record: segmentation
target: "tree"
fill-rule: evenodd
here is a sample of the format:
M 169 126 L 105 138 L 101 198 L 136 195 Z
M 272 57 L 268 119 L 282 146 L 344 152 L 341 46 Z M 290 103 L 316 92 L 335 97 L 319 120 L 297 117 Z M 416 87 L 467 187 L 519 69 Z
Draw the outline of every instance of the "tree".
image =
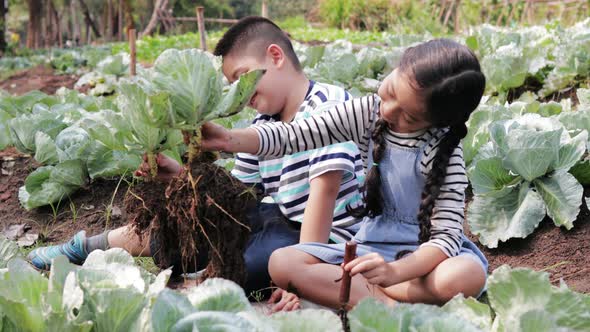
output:
M 6 25 L 6 20 L 5 22 L 6 13 L 8 9 L 8 2 L 4 0 L 0 0 L 0 55 L 3 55 L 6 50 L 7 46 L 6 39 L 5 41 Z
M 27 0 L 29 15 L 29 19 L 27 27 L 27 39 L 26 46 L 31 49 L 40 48 L 42 39 L 41 33 L 42 27 L 42 15 L 39 14 L 43 12 L 43 4 L 42 0 Z
M 71 0 L 69 4 L 70 8 L 71 23 L 72 29 L 71 33 L 71 37 L 75 45 L 79 45 L 81 41 L 81 31 L 80 22 L 78 18 L 76 4 L 75 0 Z
M 161 10 L 165 10 L 168 4 L 168 0 L 156 0 L 153 10 L 152 15 L 148 24 L 144 30 L 139 34 L 139 38 L 140 37 L 147 35 L 151 35 L 153 32 L 158 23 L 159 13 Z
M 258 4 L 259 1 L 243 0 L 231 0 L 229 3 L 234 12 L 234 18 L 241 18 L 252 15 L 260 15 L 260 12 Z
M 84 0 L 79 0 L 79 3 L 83 12 L 85 20 L 85 22 L 87 25 L 87 27 L 90 27 L 94 33 L 97 38 L 101 38 L 101 35 L 97 26 L 96 27 L 96 23 L 92 20 L 89 9 L 87 5 Z
M 123 0 L 123 4 L 125 20 L 126 24 L 127 30 L 135 28 L 135 25 L 133 17 L 133 8 L 131 2 L 131 0 Z
M 54 40 L 54 31 L 53 13 L 52 9 L 53 5 L 51 0 L 47 0 L 44 4 L 44 13 L 45 17 L 44 18 L 45 28 L 43 32 L 44 36 L 44 44 L 46 48 L 52 47 Z

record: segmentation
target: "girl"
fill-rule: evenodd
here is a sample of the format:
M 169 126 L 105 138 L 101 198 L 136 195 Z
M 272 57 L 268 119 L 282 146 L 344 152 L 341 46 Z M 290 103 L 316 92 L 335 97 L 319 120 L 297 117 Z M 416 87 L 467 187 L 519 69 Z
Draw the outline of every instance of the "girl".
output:
M 467 296 L 478 296 L 484 289 L 488 264 L 486 259 L 476 246 L 463 235 L 464 207 L 464 190 L 468 186 L 460 141 L 468 133 L 465 123 L 479 103 L 485 87 L 485 79 L 476 56 L 466 47 L 450 40 L 438 39 L 405 50 L 399 65 L 382 83 L 377 94 L 345 102 L 320 115 L 288 124 L 282 123 L 265 124 L 242 130 L 227 131 L 210 123 L 203 128 L 203 148 L 234 152 L 240 151 L 270 156 L 279 156 L 352 139 L 359 146 L 365 167 L 370 169 L 366 183 L 366 208 L 353 211 L 364 218 L 354 239 L 357 243 L 357 258 L 343 267 L 353 275 L 350 302 L 351 307 L 364 297 L 373 296 L 389 304 L 399 302 L 444 303 L 460 292 Z M 323 305 L 337 308 L 339 283 L 333 282 L 340 277 L 345 244 L 304 243 L 274 251 L 269 264 L 270 276 L 279 287 L 294 287 L 300 296 Z

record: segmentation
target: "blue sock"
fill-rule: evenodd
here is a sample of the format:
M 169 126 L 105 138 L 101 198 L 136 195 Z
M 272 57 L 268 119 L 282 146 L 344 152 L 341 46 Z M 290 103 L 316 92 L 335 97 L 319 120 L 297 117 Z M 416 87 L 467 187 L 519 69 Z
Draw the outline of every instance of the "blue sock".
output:
M 71 240 L 65 243 L 57 245 L 42 247 L 35 249 L 29 253 L 28 257 L 36 268 L 43 270 L 49 270 L 53 259 L 61 255 L 65 255 L 69 260 L 72 263 L 80 265 L 85 261 L 89 253 L 87 250 L 87 239 L 85 235 L 85 231 L 81 231 L 74 235 Z

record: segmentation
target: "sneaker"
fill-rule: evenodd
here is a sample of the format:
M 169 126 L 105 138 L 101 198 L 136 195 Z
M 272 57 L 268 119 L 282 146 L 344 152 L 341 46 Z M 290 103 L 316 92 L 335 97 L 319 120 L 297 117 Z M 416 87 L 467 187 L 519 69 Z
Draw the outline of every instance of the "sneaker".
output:
M 29 253 L 28 257 L 31 262 L 37 269 L 44 270 L 49 270 L 51 266 L 51 261 L 58 256 L 65 255 L 71 263 L 80 265 L 84 262 L 88 255 L 86 248 L 86 240 L 85 231 L 81 231 L 74 235 L 71 240 L 63 244 L 37 248 Z

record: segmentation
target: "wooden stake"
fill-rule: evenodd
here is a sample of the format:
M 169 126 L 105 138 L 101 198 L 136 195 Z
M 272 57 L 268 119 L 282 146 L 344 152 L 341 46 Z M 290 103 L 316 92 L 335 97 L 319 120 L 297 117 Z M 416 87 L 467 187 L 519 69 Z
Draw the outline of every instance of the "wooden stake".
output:
M 342 279 L 341 277 L 342 283 L 340 289 L 339 298 L 340 308 L 339 313 L 342 323 L 343 330 L 346 332 L 350 331 L 350 327 L 348 322 L 347 313 L 347 308 L 350 296 L 351 280 L 350 273 L 343 269 Z M 356 258 L 356 252 L 357 244 L 352 241 L 348 241 L 345 246 L 344 265 Z
M 206 34 L 204 16 L 204 7 L 200 6 L 199 5 L 196 9 L 196 10 L 198 29 L 200 36 L 200 46 L 203 51 L 207 51 L 206 40 Z
M 134 29 L 129 29 L 128 32 L 129 36 L 128 37 L 130 48 L 130 76 L 135 76 L 136 74 L 136 30 Z
M 267 2 L 264 0 L 262 0 L 261 16 L 265 18 L 268 18 L 268 9 Z
M 342 282 L 340 290 L 339 299 L 341 305 L 345 305 L 348 303 L 350 294 L 351 277 L 349 272 L 348 272 L 343 269 Z M 344 264 L 348 263 L 354 259 L 356 255 L 356 248 L 357 244 L 352 241 L 348 241 L 345 247 Z

